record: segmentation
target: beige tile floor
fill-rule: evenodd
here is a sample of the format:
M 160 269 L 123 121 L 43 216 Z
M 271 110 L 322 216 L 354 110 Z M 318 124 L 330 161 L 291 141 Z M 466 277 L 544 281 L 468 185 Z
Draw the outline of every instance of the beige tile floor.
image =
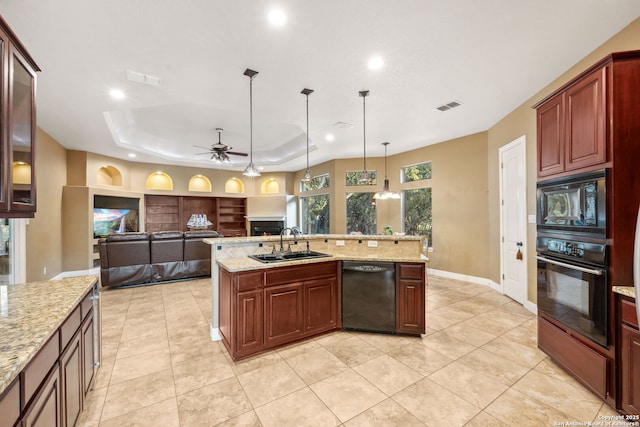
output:
M 614 411 L 559 368 L 536 347 L 536 318 L 518 304 L 485 286 L 430 276 L 427 288 L 427 334 L 419 338 L 348 332 L 337 332 L 236 363 L 232 362 L 222 344 L 209 339 L 211 300 L 209 280 L 197 280 L 118 290 L 107 290 L 102 293 L 103 361 L 80 421 L 81 426 L 305 426 L 548 426 L 567 421 L 590 422 L 603 415 L 616 415 Z

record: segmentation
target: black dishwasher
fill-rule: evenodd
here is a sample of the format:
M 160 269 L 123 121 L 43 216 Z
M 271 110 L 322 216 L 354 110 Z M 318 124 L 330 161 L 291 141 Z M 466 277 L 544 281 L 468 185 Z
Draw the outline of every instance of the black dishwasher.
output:
M 394 333 L 396 328 L 395 277 L 395 264 L 391 262 L 377 262 L 343 261 L 342 274 L 342 325 L 344 330 L 351 330 Z

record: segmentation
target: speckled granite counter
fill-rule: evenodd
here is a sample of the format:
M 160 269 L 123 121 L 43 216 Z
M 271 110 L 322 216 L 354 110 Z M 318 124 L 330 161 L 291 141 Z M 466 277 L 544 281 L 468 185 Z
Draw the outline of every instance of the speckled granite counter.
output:
M 632 286 L 614 286 L 613 288 L 613 292 L 616 293 L 635 299 L 636 295 L 635 294 L 635 288 Z
M 24 368 L 90 290 L 97 281 L 97 276 L 83 276 L 57 280 L 45 281 L 14 285 L 0 285 L 0 394 L 5 390 Z

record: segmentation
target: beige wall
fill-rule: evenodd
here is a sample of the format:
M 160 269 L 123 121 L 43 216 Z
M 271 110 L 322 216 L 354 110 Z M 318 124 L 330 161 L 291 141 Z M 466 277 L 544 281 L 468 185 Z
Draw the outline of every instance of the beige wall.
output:
M 489 175 L 489 216 L 491 220 L 489 224 L 489 251 L 490 265 L 489 278 L 499 283 L 500 265 L 498 173 L 498 149 L 508 143 L 522 135 L 526 135 L 527 143 L 527 213 L 535 214 L 536 157 L 536 122 L 535 111 L 530 107 L 596 62 L 612 52 L 640 49 L 640 18 L 633 22 L 578 63 L 501 120 L 488 131 L 488 153 L 487 160 Z M 536 294 L 535 231 L 535 225 L 529 225 L 527 234 L 528 284 L 528 301 L 536 302 Z
M 27 282 L 48 279 L 60 273 L 62 268 L 62 210 L 61 206 L 62 188 L 66 181 L 66 150 L 47 134 L 38 128 L 37 133 L 36 155 L 37 211 L 33 219 L 29 220 L 26 230 L 27 257 L 26 262 L 26 278 Z M 45 266 L 48 273 L 42 273 Z

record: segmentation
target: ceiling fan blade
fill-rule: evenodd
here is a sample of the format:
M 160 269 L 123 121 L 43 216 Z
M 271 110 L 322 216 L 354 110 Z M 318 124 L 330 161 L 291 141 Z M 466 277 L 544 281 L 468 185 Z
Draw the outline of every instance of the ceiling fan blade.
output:
M 227 154 L 241 156 L 245 156 L 245 157 L 249 155 L 246 153 L 236 152 L 226 151 Z
M 209 152 L 197 153 L 194 154 L 197 155 L 211 154 L 211 151 L 207 151 Z

